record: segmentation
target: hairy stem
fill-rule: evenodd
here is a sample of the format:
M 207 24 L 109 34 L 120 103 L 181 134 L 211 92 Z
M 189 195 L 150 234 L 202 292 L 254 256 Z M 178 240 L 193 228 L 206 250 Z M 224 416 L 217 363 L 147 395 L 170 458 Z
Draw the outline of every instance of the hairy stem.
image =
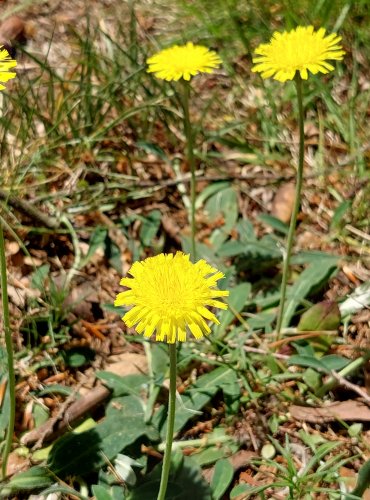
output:
M 189 99 L 191 86 L 189 82 L 183 81 L 183 88 L 184 89 L 183 96 L 184 126 L 184 131 L 187 143 L 187 158 L 191 174 L 190 185 L 190 213 L 191 235 L 191 258 L 194 263 L 196 259 L 196 251 L 195 236 L 196 232 L 195 219 L 196 184 L 195 169 L 194 144 L 194 134 L 190 118 L 189 105 Z
M 286 251 L 283 264 L 283 272 L 280 295 L 279 309 L 276 328 L 276 339 L 279 340 L 284 317 L 284 310 L 289 272 L 290 268 L 290 261 L 297 220 L 301 199 L 301 193 L 303 178 L 304 152 L 304 116 L 302 92 L 302 79 L 298 74 L 294 80 L 296 85 L 299 115 L 299 156 L 297 173 L 296 178 L 295 199 L 288 233 Z
M 2 473 L 3 479 L 6 475 L 6 472 L 8 459 L 11 449 L 13 437 L 15 421 L 15 378 L 13 352 L 11 333 L 8 297 L 7 289 L 7 271 L 5 249 L 5 243 L 3 227 L 0 219 L 0 264 L 1 286 L 2 297 L 3 319 L 3 324 L 6 347 L 7 354 L 8 376 L 8 386 L 10 402 L 9 419 L 2 462 Z
M 170 469 L 172 445 L 173 439 L 175 415 L 176 391 L 177 363 L 177 355 L 176 351 L 177 347 L 176 342 L 172 344 L 169 344 L 170 366 L 170 385 L 169 392 L 168 415 L 167 421 L 166 442 L 164 457 L 163 461 L 160 487 L 157 500 L 165 500 L 166 493 Z

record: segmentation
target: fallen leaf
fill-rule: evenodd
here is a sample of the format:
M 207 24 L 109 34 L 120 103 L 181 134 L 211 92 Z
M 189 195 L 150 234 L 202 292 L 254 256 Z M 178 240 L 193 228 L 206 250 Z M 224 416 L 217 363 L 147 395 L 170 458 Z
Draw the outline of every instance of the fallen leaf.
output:
M 370 421 L 370 409 L 368 405 L 356 400 L 347 400 L 349 401 L 338 402 L 327 406 L 319 407 L 309 407 L 294 405 L 290 406 L 289 411 L 292 417 L 298 420 L 302 420 L 313 423 L 320 423 L 338 420 L 351 421 Z
M 105 370 L 116 374 L 120 376 L 124 376 L 133 374 L 148 373 L 148 368 L 147 359 L 145 355 L 136 353 L 125 352 L 119 355 L 111 356 L 109 359 L 109 361 L 114 363 L 108 365 Z
M 278 189 L 273 201 L 272 205 L 271 214 L 280 220 L 285 223 L 289 223 L 292 214 L 295 197 L 295 183 L 286 183 Z
M 26 42 L 26 26 L 24 21 L 20 17 L 16 16 L 11 16 L 3 22 L 0 26 L 0 44 L 3 45 L 12 56 L 14 55 L 14 51 L 13 47 L 15 41 L 16 42 L 23 44 Z
M 232 455 L 228 457 L 228 458 L 235 472 L 245 467 L 250 464 L 251 460 L 257 457 L 257 453 L 250 451 L 244 450 L 240 450 Z M 211 479 L 214 472 L 214 466 L 207 468 L 202 471 L 202 475 L 209 483 Z
M 7 476 L 11 476 L 17 473 L 28 469 L 30 465 L 30 461 L 28 457 L 24 455 L 24 450 L 20 449 L 17 449 L 10 453 L 7 464 L 7 468 L 6 472 Z

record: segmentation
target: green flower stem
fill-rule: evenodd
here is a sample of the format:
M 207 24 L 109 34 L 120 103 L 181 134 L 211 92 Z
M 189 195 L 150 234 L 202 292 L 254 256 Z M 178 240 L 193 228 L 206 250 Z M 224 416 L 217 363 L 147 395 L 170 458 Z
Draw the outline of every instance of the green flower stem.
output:
M 196 253 L 195 236 L 196 232 L 195 219 L 196 184 L 195 169 L 194 144 L 194 134 L 190 118 L 189 105 L 189 99 L 191 87 L 190 83 L 186 81 L 183 81 L 183 89 L 184 87 L 183 98 L 184 124 L 184 131 L 187 143 L 187 158 L 191 173 L 190 186 L 190 213 L 191 235 L 191 258 L 194 263 L 196 259 Z
M 170 367 L 170 384 L 169 393 L 168 414 L 167 421 L 166 444 L 162 468 L 161 482 L 157 500 L 165 500 L 165 498 L 170 470 L 172 446 L 174 430 L 175 413 L 176 393 L 177 363 L 177 345 L 176 342 L 169 345 Z
M 302 92 L 302 80 L 299 74 L 295 78 L 295 82 L 297 93 L 299 116 L 299 153 L 298 166 L 296 180 L 295 199 L 288 234 L 286 252 L 283 265 L 283 272 L 280 295 L 279 309 L 276 328 L 276 338 L 279 339 L 281 331 L 284 314 L 284 309 L 286 296 L 287 284 L 290 266 L 290 261 L 298 214 L 301 200 L 301 193 L 303 178 L 304 152 L 304 116 Z
M 13 437 L 15 421 L 15 377 L 13 355 L 13 350 L 11 334 L 9 309 L 7 287 L 7 273 L 4 235 L 2 223 L 0 219 L 0 263 L 1 285 L 2 299 L 3 317 L 3 321 L 7 354 L 8 374 L 8 385 L 10 401 L 9 421 L 7 431 L 5 445 L 3 453 L 2 466 L 2 473 L 3 479 L 6 475 L 6 472 L 8 459 L 11 449 Z

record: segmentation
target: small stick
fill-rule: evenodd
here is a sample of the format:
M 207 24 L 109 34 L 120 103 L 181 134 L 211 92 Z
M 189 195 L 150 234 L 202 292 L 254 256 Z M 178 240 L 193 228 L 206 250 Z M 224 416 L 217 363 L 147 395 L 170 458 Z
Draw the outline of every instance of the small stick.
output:
M 332 370 L 331 374 L 339 383 L 342 386 L 355 392 L 361 397 L 368 403 L 370 403 L 370 396 L 363 390 L 356 385 L 350 382 L 343 377 L 338 373 Z
M 36 208 L 30 203 L 15 196 L 16 195 L 11 195 L 4 190 L 0 189 L 0 200 L 4 200 L 8 205 L 18 210 L 23 213 L 50 229 L 57 229 L 60 225 L 58 221 L 53 217 L 47 215 Z
M 70 425 L 85 414 L 93 409 L 104 401 L 111 393 L 109 389 L 102 385 L 99 385 L 94 388 L 85 396 L 77 399 L 64 412 L 60 419 L 56 421 L 55 417 L 50 419 L 39 427 L 23 435 L 21 439 L 21 443 L 26 446 L 30 446 L 36 443 L 40 445 L 46 442 L 50 442 L 65 431 Z

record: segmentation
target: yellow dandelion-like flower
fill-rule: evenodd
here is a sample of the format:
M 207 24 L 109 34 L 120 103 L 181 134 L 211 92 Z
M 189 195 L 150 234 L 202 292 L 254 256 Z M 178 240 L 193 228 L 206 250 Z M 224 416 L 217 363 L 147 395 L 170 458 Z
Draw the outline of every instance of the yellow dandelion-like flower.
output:
M 122 278 L 120 284 L 130 289 L 118 294 L 114 302 L 115 306 L 134 306 L 121 318 L 129 328 L 136 325 L 135 330 L 148 338 L 155 332 L 157 341 L 164 341 L 170 343 L 187 341 L 187 329 L 198 339 L 209 334 L 211 330 L 206 320 L 219 324 L 218 318 L 206 307 L 214 307 L 227 310 L 227 305 L 216 299 L 230 295 L 228 291 L 221 291 L 216 288 L 218 279 L 224 278 L 224 274 L 210 265 L 204 260 L 200 260 L 194 264 L 190 261 L 189 256 L 181 252 L 174 254 L 162 254 L 134 263 L 129 271 L 132 278 Z
M 7 50 L 0 44 L 0 82 L 6 82 L 16 76 L 16 73 L 8 71 L 9 69 L 15 67 L 17 64 L 17 62 L 11 58 Z M 0 83 L 0 90 L 7 88 Z
M 271 77 L 281 82 L 293 79 L 298 71 L 302 79 L 307 80 L 309 71 L 313 74 L 320 72 L 325 74 L 335 69 L 327 60 L 342 60 L 345 53 L 340 44 L 341 37 L 334 33 L 327 36 L 325 36 L 326 29 L 322 28 L 315 32 L 313 26 L 299 26 L 291 31 L 282 33 L 274 32 L 269 44 L 260 44 L 255 51 L 257 57 L 253 58 L 254 67 L 252 68 L 252 72 L 260 72 L 263 79 Z
M 203 46 L 195 45 L 191 42 L 186 43 L 188 44 L 182 46 L 176 45 L 161 51 L 147 59 L 148 68 L 147 73 L 154 73 L 157 78 L 163 79 L 169 81 L 177 81 L 182 78 L 188 82 L 193 76 L 199 73 L 212 73 L 214 69 L 219 67 L 221 60 L 217 53 Z

